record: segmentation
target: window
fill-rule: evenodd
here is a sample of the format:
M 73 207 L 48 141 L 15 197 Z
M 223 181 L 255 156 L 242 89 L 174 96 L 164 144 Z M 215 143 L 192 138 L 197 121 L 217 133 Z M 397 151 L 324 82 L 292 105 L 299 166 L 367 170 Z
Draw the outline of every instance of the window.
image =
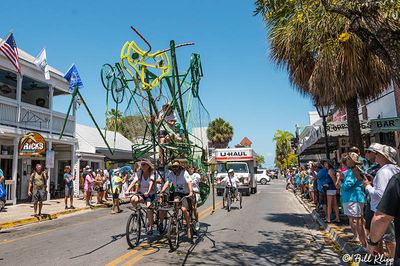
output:
M 16 99 L 17 83 L 17 77 L 14 73 L 3 70 L 0 69 L 0 96 L 6 97 L 12 99 Z
M 40 107 L 45 108 L 49 108 L 49 85 L 32 79 L 28 77 L 23 77 L 22 86 L 22 90 L 21 101 L 27 103 Z
M 229 163 L 229 161 L 227 167 L 229 171 L 229 169 L 233 169 L 235 173 L 249 173 L 247 164 L 245 163 Z M 218 173 L 226 173 L 226 170 L 224 166 L 222 165 L 217 165 L 217 169 Z

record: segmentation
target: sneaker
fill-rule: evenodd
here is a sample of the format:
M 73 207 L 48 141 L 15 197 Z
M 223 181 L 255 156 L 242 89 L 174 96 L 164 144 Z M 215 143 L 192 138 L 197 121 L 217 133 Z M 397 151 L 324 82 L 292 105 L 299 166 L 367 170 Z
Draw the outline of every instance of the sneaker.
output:
M 199 231 L 200 227 L 200 223 L 198 222 L 196 222 L 195 226 L 195 230 L 198 231 Z
M 153 231 L 151 228 L 147 233 L 148 236 L 152 236 L 153 235 Z
M 69 209 L 75 209 L 75 208 L 72 204 Z
M 65 206 L 65 210 L 69 209 L 67 205 Z

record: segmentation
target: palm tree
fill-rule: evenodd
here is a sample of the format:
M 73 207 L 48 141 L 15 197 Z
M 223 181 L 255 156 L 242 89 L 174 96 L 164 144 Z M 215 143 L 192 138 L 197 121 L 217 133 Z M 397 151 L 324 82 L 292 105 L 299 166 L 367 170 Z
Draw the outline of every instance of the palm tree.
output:
M 279 65 L 287 68 L 291 82 L 302 94 L 311 96 L 317 105 L 329 105 L 334 104 L 338 107 L 345 107 L 347 111 L 347 116 L 350 144 L 363 149 L 358 111 L 358 99 L 372 99 L 387 89 L 391 81 L 390 73 L 386 65 L 374 54 L 368 48 L 357 36 L 348 32 L 349 21 L 345 18 L 326 11 L 323 5 L 318 1 L 304 1 L 300 4 L 295 1 L 286 1 L 260 0 L 256 2 L 258 12 L 262 14 L 269 29 L 269 37 L 271 44 L 271 57 Z
M 210 142 L 211 142 L 211 146 L 217 148 L 226 148 L 231 140 L 232 140 L 233 134 L 233 127 L 227 122 L 223 119 L 222 118 L 218 118 L 209 123 L 209 125 L 207 131 L 207 136 Z
M 282 168 L 288 167 L 288 157 L 292 150 L 291 149 L 291 141 L 294 137 L 293 134 L 287 131 L 278 130 L 274 133 L 274 137 L 273 139 L 276 143 L 275 159 L 275 163 L 276 165 L 281 167 Z
M 115 130 L 119 132 L 121 132 L 123 129 L 123 124 L 124 126 L 123 120 L 123 116 L 120 110 L 112 109 L 106 113 L 106 128 L 109 130 Z

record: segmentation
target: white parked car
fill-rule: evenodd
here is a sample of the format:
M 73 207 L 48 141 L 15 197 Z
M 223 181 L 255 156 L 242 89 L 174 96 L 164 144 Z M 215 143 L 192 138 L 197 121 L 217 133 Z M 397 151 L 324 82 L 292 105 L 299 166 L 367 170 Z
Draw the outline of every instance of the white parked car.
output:
M 267 174 L 268 170 L 267 169 L 263 169 L 259 168 L 261 169 L 257 169 L 256 178 L 257 182 L 263 184 L 261 185 L 266 185 L 267 183 L 271 181 L 271 177 Z

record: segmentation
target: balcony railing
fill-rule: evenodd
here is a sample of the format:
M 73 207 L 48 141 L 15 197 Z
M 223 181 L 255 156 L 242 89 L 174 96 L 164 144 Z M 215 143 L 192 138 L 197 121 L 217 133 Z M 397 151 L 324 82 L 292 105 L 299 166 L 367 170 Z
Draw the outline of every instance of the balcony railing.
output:
M 17 127 L 18 126 L 25 129 L 41 131 L 48 132 L 52 131 L 54 133 L 58 134 L 61 132 L 62 128 L 66 115 L 58 112 L 53 111 L 53 115 L 52 124 L 51 123 L 51 110 L 43 108 L 22 102 L 20 108 L 20 117 L 18 122 L 18 105 L 16 100 L 6 98 L 0 96 L 0 124 Z M 64 134 L 68 136 L 74 136 L 74 116 L 69 116 L 65 129 Z

